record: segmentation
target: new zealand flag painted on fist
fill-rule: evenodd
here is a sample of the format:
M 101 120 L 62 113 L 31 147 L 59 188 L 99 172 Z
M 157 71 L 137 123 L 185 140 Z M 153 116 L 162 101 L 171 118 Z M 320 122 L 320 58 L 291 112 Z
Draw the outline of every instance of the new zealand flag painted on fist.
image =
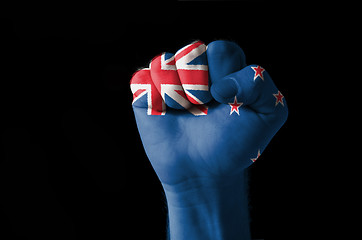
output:
M 258 65 L 251 65 L 247 66 L 244 53 L 240 47 L 233 42 L 223 41 L 215 41 L 206 46 L 202 41 L 196 41 L 182 48 L 174 54 L 164 53 L 154 58 L 148 68 L 137 71 L 131 79 L 131 88 L 133 95 L 133 107 L 140 135 L 147 154 L 162 183 L 170 185 L 196 177 L 232 175 L 238 173 L 256 161 L 274 135 L 285 122 L 288 114 L 287 106 L 284 96 L 277 88 L 266 70 Z

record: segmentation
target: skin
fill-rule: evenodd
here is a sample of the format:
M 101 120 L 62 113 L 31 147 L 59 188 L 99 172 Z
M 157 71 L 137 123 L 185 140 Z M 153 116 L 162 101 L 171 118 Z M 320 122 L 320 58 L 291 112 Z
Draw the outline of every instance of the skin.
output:
M 146 115 L 147 102 L 133 105 L 138 128 L 146 153 L 164 188 L 167 200 L 169 212 L 170 236 L 172 240 L 183 239 L 250 239 L 245 171 L 257 158 L 263 151 L 274 135 L 287 119 L 288 111 L 285 101 L 277 103 L 274 94 L 279 92 L 268 73 L 264 71 L 258 76 L 256 72 L 257 65 L 246 66 L 244 53 L 235 43 L 224 41 L 216 41 L 209 44 L 207 50 L 207 59 L 209 68 L 210 92 L 213 98 L 208 104 L 208 112 L 206 116 L 195 116 L 184 110 L 178 110 L 168 107 L 165 116 Z M 231 104 L 236 100 L 241 105 L 232 112 Z

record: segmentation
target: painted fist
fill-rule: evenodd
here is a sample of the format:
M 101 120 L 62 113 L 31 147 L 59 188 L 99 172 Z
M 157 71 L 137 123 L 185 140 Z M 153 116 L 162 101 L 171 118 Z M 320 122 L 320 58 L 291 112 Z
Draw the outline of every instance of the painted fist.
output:
M 133 96 L 133 108 L 138 128 L 146 153 L 163 185 L 171 185 L 197 178 L 208 178 L 214 176 L 227 176 L 236 175 L 253 163 L 261 154 L 274 135 L 285 122 L 288 114 L 286 102 L 282 94 L 276 87 L 265 69 L 257 65 L 246 66 L 245 56 L 241 48 L 233 42 L 223 41 L 215 41 L 206 46 L 202 41 L 196 41 L 182 48 L 174 54 L 164 53 L 154 58 L 150 63 L 149 68 L 141 69 L 134 74 L 130 83 Z

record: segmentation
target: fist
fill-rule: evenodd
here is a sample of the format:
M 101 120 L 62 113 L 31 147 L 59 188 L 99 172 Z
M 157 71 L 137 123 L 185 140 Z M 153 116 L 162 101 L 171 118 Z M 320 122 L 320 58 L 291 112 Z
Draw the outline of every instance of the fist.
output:
M 275 85 L 267 72 L 263 67 L 256 65 L 247 66 L 244 53 L 240 47 L 233 42 L 223 41 L 215 41 L 206 46 L 202 41 L 197 41 L 182 48 L 174 54 L 170 53 L 164 53 L 154 58 L 148 68 L 141 69 L 134 74 L 130 82 L 133 99 L 132 104 L 138 128 L 145 151 L 162 184 L 173 185 L 191 179 L 229 176 L 237 174 L 255 162 L 275 134 L 286 121 L 288 113 L 285 98 Z

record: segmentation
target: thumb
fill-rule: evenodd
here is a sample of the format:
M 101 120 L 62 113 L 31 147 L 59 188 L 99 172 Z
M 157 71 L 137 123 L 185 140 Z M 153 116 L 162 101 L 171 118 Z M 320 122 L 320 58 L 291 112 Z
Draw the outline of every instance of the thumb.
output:
M 207 47 L 207 54 L 209 70 L 210 90 L 211 94 L 216 101 L 223 103 L 223 102 L 227 103 L 227 100 L 224 100 L 235 96 L 237 92 L 237 84 L 232 81 L 226 81 L 222 78 L 232 73 L 236 72 L 242 69 L 247 66 L 246 64 L 245 55 L 243 51 L 236 43 L 222 40 L 218 40 L 210 43 Z
M 209 69 L 209 75 L 210 85 L 218 82 L 224 77 L 234 72 L 238 71 L 247 66 L 246 64 L 245 55 L 243 51 L 236 43 L 222 40 L 218 40 L 210 43 L 207 47 L 207 57 Z

